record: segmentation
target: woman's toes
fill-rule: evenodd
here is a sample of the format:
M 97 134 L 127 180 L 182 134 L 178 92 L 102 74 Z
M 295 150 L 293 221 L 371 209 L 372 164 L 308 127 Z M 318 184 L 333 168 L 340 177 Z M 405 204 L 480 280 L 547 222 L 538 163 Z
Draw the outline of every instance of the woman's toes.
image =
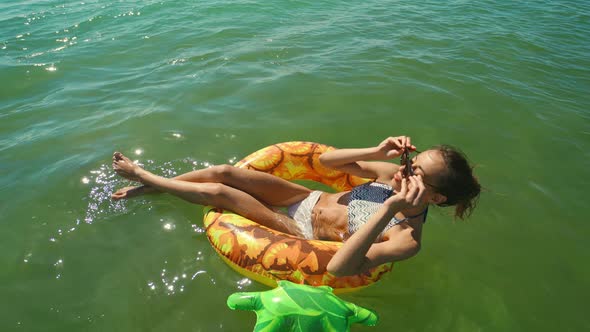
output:
M 126 197 L 128 192 L 132 187 L 124 187 L 126 188 L 122 188 L 113 193 L 111 196 L 114 199 L 119 199 L 124 198 Z
M 131 186 L 127 187 L 126 187 L 119 189 L 110 196 L 114 200 L 126 199 L 140 195 L 143 193 L 143 187 Z
M 125 156 L 121 154 L 120 158 L 121 158 L 120 160 L 130 164 L 134 164 L 134 162 L 132 160 Z

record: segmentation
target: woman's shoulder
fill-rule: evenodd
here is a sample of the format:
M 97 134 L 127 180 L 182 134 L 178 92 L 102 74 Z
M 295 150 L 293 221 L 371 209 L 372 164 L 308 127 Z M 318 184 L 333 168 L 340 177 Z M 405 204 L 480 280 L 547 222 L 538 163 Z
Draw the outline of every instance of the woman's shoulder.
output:
M 384 242 L 392 240 L 396 242 L 400 241 L 403 242 L 409 241 L 414 242 L 419 245 L 421 244 L 421 237 L 423 226 L 423 222 L 407 222 L 403 223 L 400 223 L 383 231 L 381 239 Z M 399 217 L 403 218 L 402 214 Z

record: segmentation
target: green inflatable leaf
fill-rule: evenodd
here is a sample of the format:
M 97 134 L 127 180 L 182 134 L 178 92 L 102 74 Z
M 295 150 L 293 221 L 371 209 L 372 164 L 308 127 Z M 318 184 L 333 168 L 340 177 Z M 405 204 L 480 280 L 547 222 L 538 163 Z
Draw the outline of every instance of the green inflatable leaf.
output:
M 257 322 L 254 328 L 255 332 L 274 331 L 349 331 L 352 324 L 357 323 L 369 326 L 374 326 L 378 320 L 376 313 L 372 311 L 342 300 L 332 293 L 332 288 L 325 286 L 316 287 L 296 284 L 288 281 L 279 281 L 277 288 L 262 292 L 247 292 L 235 293 L 229 296 L 227 303 L 231 309 L 248 310 L 256 311 Z

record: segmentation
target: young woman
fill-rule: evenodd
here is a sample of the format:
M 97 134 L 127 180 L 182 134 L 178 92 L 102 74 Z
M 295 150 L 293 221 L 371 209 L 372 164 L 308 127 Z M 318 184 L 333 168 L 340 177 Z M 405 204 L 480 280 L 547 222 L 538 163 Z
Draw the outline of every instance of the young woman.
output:
M 330 193 L 311 190 L 305 187 L 265 173 L 222 165 L 191 172 L 169 179 L 158 176 L 143 169 L 117 151 L 113 156 L 113 168 L 120 175 L 130 180 L 140 182 L 143 186 L 122 188 L 113 194 L 112 199 L 122 199 L 153 192 L 165 192 L 196 204 L 209 205 L 232 211 L 266 226 L 301 237 L 345 242 L 342 248 L 336 253 L 327 266 L 328 271 L 335 275 L 355 275 L 387 262 L 403 260 L 413 256 L 419 251 L 423 224 L 430 204 L 442 206 L 455 206 L 455 216 L 461 218 L 469 215 L 473 209 L 480 192 L 480 185 L 472 173 L 472 168 L 462 153 L 448 146 L 438 146 L 418 154 L 410 160 L 407 155 L 417 149 L 406 135 L 384 139 L 378 146 L 359 149 L 340 149 L 327 152 L 320 156 L 320 162 L 325 166 L 365 178 L 371 178 L 375 181 L 353 188 L 350 192 Z M 402 156 L 402 166 L 382 161 Z M 288 207 L 288 214 L 279 213 L 275 207 Z

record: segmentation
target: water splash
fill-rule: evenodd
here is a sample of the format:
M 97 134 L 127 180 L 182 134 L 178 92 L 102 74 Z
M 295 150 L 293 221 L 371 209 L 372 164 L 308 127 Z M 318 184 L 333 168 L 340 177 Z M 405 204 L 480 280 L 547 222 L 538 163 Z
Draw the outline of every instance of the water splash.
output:
M 106 216 L 112 216 L 113 213 L 118 214 L 126 212 L 126 201 L 121 200 L 115 201 L 111 199 L 111 194 L 118 188 L 129 182 L 121 180 L 110 166 L 102 165 L 96 170 L 92 170 L 89 175 L 83 177 L 81 181 L 88 184 L 92 185 L 88 197 L 89 201 L 83 221 L 88 224 L 90 224 Z
M 110 219 L 114 216 L 127 213 L 136 206 L 149 209 L 153 208 L 151 201 L 146 199 L 138 198 L 131 200 L 112 200 L 111 195 L 118 189 L 129 186 L 137 185 L 137 183 L 131 182 L 117 175 L 112 169 L 110 165 L 105 164 L 98 167 L 98 169 L 92 170 L 88 174 L 83 176 L 80 181 L 84 184 L 91 186 L 87 199 L 88 203 L 84 217 L 82 219 L 84 223 L 91 224 L 102 219 Z M 204 168 L 211 167 L 211 162 L 202 160 L 196 160 L 187 156 L 186 158 L 165 162 L 157 166 L 153 160 L 147 160 L 143 163 L 139 160 L 134 161 L 139 165 L 149 171 L 168 178 L 174 177 L 180 174 L 191 171 Z M 136 156 L 140 157 L 145 151 L 139 148 L 134 151 Z M 172 224 L 167 227 L 173 227 Z

